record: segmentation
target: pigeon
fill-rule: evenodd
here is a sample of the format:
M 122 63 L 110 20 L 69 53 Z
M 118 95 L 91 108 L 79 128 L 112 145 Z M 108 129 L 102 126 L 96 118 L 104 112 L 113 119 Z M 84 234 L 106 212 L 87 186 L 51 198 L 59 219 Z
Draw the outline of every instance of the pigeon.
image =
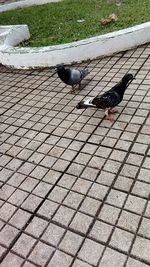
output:
M 123 98 L 125 91 L 129 85 L 135 78 L 132 74 L 126 74 L 118 84 L 117 84 L 108 91 L 101 95 L 99 95 L 91 99 L 85 100 L 82 101 L 77 104 L 76 108 L 79 109 L 85 109 L 89 107 L 94 108 L 105 109 L 105 113 L 106 117 L 105 118 L 111 121 L 112 121 L 115 119 L 110 115 L 117 112 L 117 110 L 113 109 L 116 106 L 123 100 Z
M 89 70 L 87 68 L 81 69 L 75 69 L 65 68 L 63 64 L 59 64 L 57 65 L 56 66 L 56 70 L 59 77 L 65 84 L 70 85 L 72 86 L 72 90 L 74 90 L 74 88 L 78 83 L 79 85 L 79 90 L 80 88 L 82 79 L 86 77 L 89 73 Z

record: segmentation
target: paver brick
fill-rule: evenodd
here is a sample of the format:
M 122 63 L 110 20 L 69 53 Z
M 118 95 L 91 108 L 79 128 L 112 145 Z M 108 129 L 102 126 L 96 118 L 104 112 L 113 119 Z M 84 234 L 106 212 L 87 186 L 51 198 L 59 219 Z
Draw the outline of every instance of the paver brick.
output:
M 114 227 L 110 225 L 103 222 L 97 221 L 96 221 L 90 233 L 90 236 L 94 238 L 99 241 L 106 242 L 107 242 L 108 238 L 109 238 L 113 228 Z
M 7 225 L 1 230 L 0 235 L 0 242 L 1 244 L 7 246 L 7 248 L 10 244 L 16 237 L 19 231 L 15 228 L 8 225 Z
M 70 88 L 61 82 L 51 67 L 39 70 L 12 70 L 0 65 L 0 101 L 1 105 L 0 148 L 0 254 L 2 260 L 1 265 L 6 267 L 12 264 L 16 267 L 48 266 L 75 267 L 111 267 L 115 266 L 124 267 L 147 267 L 150 263 L 150 259 L 148 251 L 150 244 L 149 228 L 150 212 L 149 195 L 150 173 L 150 151 L 149 147 L 150 123 L 149 115 L 150 105 L 149 87 L 150 75 L 149 64 L 150 45 L 146 44 L 140 47 L 109 57 L 88 61 L 87 66 L 90 71 L 83 90 L 70 94 Z M 115 114 L 115 121 L 104 120 L 104 111 L 93 109 L 78 110 L 75 108 L 78 102 L 87 97 L 93 97 L 106 91 L 116 84 L 128 71 L 137 77 L 130 85 L 118 107 L 118 114 Z M 78 63 L 75 67 L 85 67 L 85 63 Z
M 4 260 L 1 264 L 2 267 L 10 267 L 12 265 L 16 267 L 20 267 L 23 262 L 23 259 L 20 257 L 10 252 L 9 252 L 5 259 Z
M 110 245 L 123 251 L 128 252 L 130 248 L 132 241 L 134 237 L 134 235 L 126 231 L 116 228 L 113 234 L 112 235 L 110 242 Z
M 66 226 L 68 226 L 68 225 L 70 222 L 75 212 L 74 210 L 64 206 L 60 206 L 53 219 L 55 220 L 53 221 L 56 221 Z
M 143 212 L 146 202 L 146 200 L 141 198 L 130 195 L 129 194 L 127 201 L 125 205 L 125 209 L 135 212 L 139 214 L 141 214 Z
M 146 260 L 149 264 L 150 262 L 150 256 L 148 252 L 147 254 L 148 250 L 149 252 L 150 240 L 142 238 L 143 237 L 139 237 L 137 236 L 134 243 L 133 247 L 131 251 L 131 254 L 139 257 L 142 259 Z
M 26 257 L 30 250 L 34 244 L 36 240 L 33 238 L 25 234 L 22 234 L 17 241 L 13 247 L 12 250 L 16 252 L 21 255 Z
M 127 263 L 126 267 L 147 267 L 150 266 L 140 261 L 136 260 L 132 258 L 129 258 L 127 262 Z
M 38 237 L 40 236 L 45 229 L 48 224 L 48 222 L 44 220 L 37 217 L 34 217 L 30 223 L 28 225 L 25 231 L 33 236 Z
M 54 250 L 54 248 L 43 243 L 39 241 L 34 248 L 31 254 L 29 255 L 29 259 L 33 261 L 35 263 L 39 265 L 44 266 L 50 257 L 52 253 Z
M 76 234 L 69 231 L 67 231 L 64 237 L 59 246 L 59 248 L 63 249 L 62 250 L 72 254 L 75 255 L 81 244 L 83 239 L 83 237 L 80 237 L 82 236 Z
M 80 212 L 78 212 L 75 216 L 70 225 L 70 227 L 77 231 L 84 233 L 86 233 L 92 221 L 92 218 L 91 217 Z
M 51 260 L 49 264 L 48 263 L 48 267 L 69 267 L 70 263 L 71 265 L 72 257 L 62 252 L 57 250 Z
M 103 251 L 104 247 L 102 245 L 95 242 L 89 239 L 85 239 L 85 241 L 78 255 L 78 257 L 87 262 L 94 265 L 95 267 L 96 265 L 97 264 L 100 257 Z
M 105 252 L 99 265 L 99 267 L 107 267 L 105 266 L 109 267 L 116 266 L 123 267 L 124 265 L 125 259 L 126 261 L 126 257 L 125 255 L 118 252 L 110 248 L 106 248 Z
M 115 224 L 118 218 L 120 211 L 120 209 L 107 204 L 104 204 L 100 212 L 98 217 L 102 220 L 109 223 L 114 224 Z

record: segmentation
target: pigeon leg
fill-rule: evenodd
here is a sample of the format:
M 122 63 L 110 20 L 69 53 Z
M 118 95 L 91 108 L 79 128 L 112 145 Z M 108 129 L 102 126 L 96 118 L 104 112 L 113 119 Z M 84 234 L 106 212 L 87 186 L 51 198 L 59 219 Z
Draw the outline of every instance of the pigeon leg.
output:
M 111 112 L 110 114 L 110 109 L 106 109 L 105 113 L 106 117 L 104 119 L 108 120 L 112 122 L 114 121 L 114 116 L 112 116 Z
M 111 114 L 117 113 L 119 111 L 116 109 L 110 109 L 109 112 Z
M 81 89 L 81 80 L 79 83 L 79 88 L 77 89 Z
M 75 93 L 75 85 L 72 85 L 72 90 L 70 92 L 71 94 Z

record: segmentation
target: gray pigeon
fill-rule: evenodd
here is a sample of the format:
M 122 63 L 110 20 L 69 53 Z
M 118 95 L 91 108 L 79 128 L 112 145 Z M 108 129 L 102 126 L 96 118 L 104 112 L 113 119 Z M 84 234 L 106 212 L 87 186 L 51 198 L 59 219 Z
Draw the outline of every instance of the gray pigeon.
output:
M 122 100 L 123 98 L 124 93 L 126 89 L 132 81 L 134 79 L 135 79 L 132 74 L 126 74 L 118 84 L 117 84 L 108 91 L 101 95 L 99 95 L 91 99 L 85 100 L 82 101 L 77 104 L 76 108 L 79 109 L 84 109 L 90 107 L 94 108 L 105 109 L 106 120 L 107 119 L 113 122 L 113 119 L 111 115 L 110 114 L 117 112 L 117 110 L 113 110 L 113 107 L 117 106 Z
M 65 84 L 70 85 L 71 85 L 73 90 L 74 90 L 74 88 L 78 83 L 79 85 L 79 90 L 80 88 L 82 79 L 88 75 L 89 71 L 87 68 L 81 69 L 77 69 L 65 68 L 63 64 L 60 64 L 56 65 L 56 70 L 59 77 Z

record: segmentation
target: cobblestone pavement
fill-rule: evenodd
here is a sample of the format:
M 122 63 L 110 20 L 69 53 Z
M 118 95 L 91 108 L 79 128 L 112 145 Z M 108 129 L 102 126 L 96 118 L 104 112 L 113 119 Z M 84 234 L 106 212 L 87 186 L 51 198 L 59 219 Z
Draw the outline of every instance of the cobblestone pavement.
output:
M 61 83 L 53 69 L 35 70 L 9 70 L 2 66 L 0 68 L 0 158 L 0 261 L 1 267 L 30 267 L 37 266 L 60 267 L 143 267 L 150 266 L 150 205 L 149 201 L 150 185 L 150 151 L 149 147 L 150 139 L 150 45 L 146 45 L 136 49 L 102 59 L 87 62 L 90 72 L 83 84 L 83 89 L 75 94 L 70 94 L 70 87 Z M 94 96 L 114 85 L 128 71 L 137 76 L 126 91 L 123 102 L 118 107 L 119 112 L 114 122 L 104 121 L 104 112 L 95 109 L 79 110 L 75 108 L 76 104 L 85 97 Z

